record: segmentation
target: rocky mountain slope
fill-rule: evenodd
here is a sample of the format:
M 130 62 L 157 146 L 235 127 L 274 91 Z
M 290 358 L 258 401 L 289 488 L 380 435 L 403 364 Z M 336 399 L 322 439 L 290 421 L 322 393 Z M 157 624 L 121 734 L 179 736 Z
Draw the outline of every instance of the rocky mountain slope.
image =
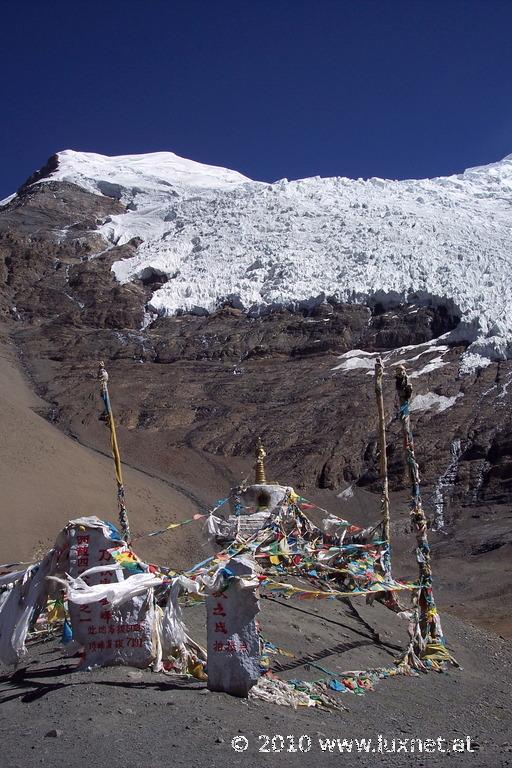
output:
M 105 450 L 105 430 L 98 418 L 95 372 L 98 359 L 106 360 L 124 457 L 139 468 L 159 474 L 197 492 L 201 505 L 217 498 L 249 472 L 255 437 L 260 433 L 268 449 L 270 478 L 287 482 L 349 517 L 360 493 L 378 492 L 378 459 L 372 371 L 377 353 L 384 357 L 390 475 L 394 496 L 393 529 L 399 554 L 406 551 L 407 492 L 394 396 L 393 367 L 405 362 L 414 383 L 413 419 L 425 501 L 441 572 L 450 576 L 445 603 L 461 614 L 504 632 L 509 628 L 512 475 L 511 398 L 512 362 L 508 360 L 508 294 L 504 278 L 510 252 L 511 159 L 452 178 L 417 182 L 309 180 L 271 185 L 250 181 L 233 172 L 205 167 L 169 154 L 113 159 L 68 152 L 57 155 L 0 208 L 0 312 L 9 336 L 45 405 L 47 419 L 88 445 Z M 376 511 L 365 502 L 361 515 Z

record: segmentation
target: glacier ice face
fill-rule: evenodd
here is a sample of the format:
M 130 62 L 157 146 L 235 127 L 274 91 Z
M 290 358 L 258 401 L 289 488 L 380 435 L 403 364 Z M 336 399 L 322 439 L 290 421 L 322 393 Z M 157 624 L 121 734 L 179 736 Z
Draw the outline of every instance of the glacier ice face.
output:
M 132 280 L 149 267 L 164 272 L 170 280 L 154 293 L 147 309 L 165 316 L 181 312 L 211 312 L 227 301 L 253 314 L 278 306 L 298 306 L 331 298 L 340 301 L 406 301 L 442 301 L 458 308 L 462 321 L 457 331 L 460 338 L 477 343 L 476 354 L 488 357 L 512 357 L 512 289 L 508 280 L 512 258 L 512 155 L 499 162 L 447 177 L 399 181 L 378 179 L 316 178 L 268 183 L 252 181 L 233 171 L 200 164 L 166 152 L 112 158 L 67 150 L 59 154 L 59 166 L 52 178 L 72 182 L 94 193 L 118 197 L 127 207 L 126 213 L 110 217 L 100 229 L 111 244 L 121 244 L 136 236 L 143 240 L 134 257 L 114 263 L 113 270 L 120 283 Z

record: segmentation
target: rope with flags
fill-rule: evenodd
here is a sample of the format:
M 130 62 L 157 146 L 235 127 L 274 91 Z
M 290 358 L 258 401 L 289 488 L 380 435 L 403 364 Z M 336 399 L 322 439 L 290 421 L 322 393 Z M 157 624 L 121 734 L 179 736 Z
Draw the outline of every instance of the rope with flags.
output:
M 388 483 L 388 475 L 386 445 L 386 430 L 382 382 L 384 367 L 381 358 L 378 357 L 375 364 L 375 389 L 378 413 L 379 433 L 380 470 L 382 485 L 381 507 L 382 525 L 382 537 L 384 541 L 384 546 L 381 561 L 384 572 L 387 574 L 391 573 L 390 523 L 390 509 Z
M 396 367 L 396 387 L 399 403 L 399 417 L 401 422 L 405 457 L 411 483 L 410 517 L 417 541 L 416 554 L 419 570 L 419 584 L 413 621 L 410 628 L 411 641 L 406 657 L 411 665 L 421 669 L 425 666 L 424 662 L 436 664 L 448 661 L 457 664 L 446 648 L 442 628 L 433 593 L 430 548 L 427 533 L 427 521 L 422 507 L 419 468 L 415 455 L 414 443 L 410 420 L 410 400 L 412 393 L 412 385 L 403 364 Z

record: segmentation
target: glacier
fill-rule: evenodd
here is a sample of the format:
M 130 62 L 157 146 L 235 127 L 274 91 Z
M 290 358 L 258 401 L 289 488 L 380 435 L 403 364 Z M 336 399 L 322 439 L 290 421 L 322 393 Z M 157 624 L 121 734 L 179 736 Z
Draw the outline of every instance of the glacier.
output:
M 272 183 L 253 181 L 237 172 L 188 160 L 169 152 L 111 157 L 69 150 L 58 153 L 58 169 L 37 183 L 63 179 L 93 193 L 119 198 L 126 212 L 107 218 L 99 228 L 110 248 L 141 237 L 135 256 L 114 262 L 112 269 L 118 281 L 125 284 L 153 268 L 167 277 L 167 282 L 154 292 L 146 310 L 154 316 L 187 312 L 207 314 L 228 303 L 252 315 L 283 306 L 297 308 L 327 301 L 392 304 L 403 302 L 446 304 L 461 317 L 455 336 L 469 343 L 466 373 L 482 360 L 512 358 L 512 289 L 508 279 L 512 258 L 512 155 L 489 165 L 471 168 L 457 175 L 418 180 L 351 179 L 342 177 L 281 180 Z

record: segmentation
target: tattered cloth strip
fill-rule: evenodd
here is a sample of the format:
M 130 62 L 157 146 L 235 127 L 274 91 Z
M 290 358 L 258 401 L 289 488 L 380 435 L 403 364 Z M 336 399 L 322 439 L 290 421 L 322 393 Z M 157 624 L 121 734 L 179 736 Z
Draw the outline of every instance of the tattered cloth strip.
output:
M 21 573 L 16 581 L 11 581 L 4 592 L 0 596 L 0 662 L 6 665 L 16 665 L 26 653 L 25 643 L 30 625 L 46 606 L 47 598 L 47 577 L 54 571 L 60 555 L 60 549 L 52 548 L 41 562 L 29 567 L 26 571 Z
M 106 600 L 110 606 L 116 607 L 136 596 L 146 593 L 151 587 L 160 586 L 163 582 L 163 577 L 152 573 L 135 573 L 122 581 L 89 586 L 84 580 L 86 576 L 113 570 L 122 570 L 119 564 L 98 566 L 85 570 L 80 577 L 74 578 L 69 577 L 65 580 L 55 576 L 48 577 L 60 584 L 67 590 L 67 600 L 80 605 L 85 605 Z
M 1 576 L 5 575 L 1 572 L 5 569 L 6 570 L 16 567 L 24 565 L 28 566 L 34 564 L 34 561 L 26 562 L 21 561 L 21 562 L 8 563 L 4 564 L 0 564 L 0 576 Z
M 194 581 L 183 576 L 178 576 L 172 583 L 165 608 L 161 617 L 160 629 L 161 645 L 161 657 L 159 663 L 154 667 L 155 671 L 171 672 L 181 674 L 189 674 L 200 680 L 207 679 L 204 670 L 206 662 L 206 651 L 189 636 L 184 622 L 179 597 L 181 593 L 192 594 L 199 594 L 202 586 L 199 581 Z
M 448 662 L 457 667 L 458 663 L 449 651 L 444 643 L 437 640 L 429 639 L 423 637 L 418 597 L 419 588 L 413 596 L 413 609 L 410 615 L 408 630 L 409 636 L 409 644 L 399 660 L 400 665 L 424 672 L 431 670 L 443 672 Z M 432 622 L 432 615 L 427 618 Z
M 24 569 L 19 571 L 13 571 L 0 575 L 0 588 L 4 588 L 9 585 L 12 584 L 22 578 L 28 569 Z M 29 564 L 30 569 L 33 567 L 38 564 Z
M 258 682 L 251 690 L 249 694 L 249 699 L 258 699 L 279 705 L 292 707 L 296 709 L 300 707 L 320 707 L 339 711 L 348 709 L 340 701 L 333 698 L 329 693 L 329 689 L 324 683 L 312 683 L 282 680 L 269 674 L 261 676 Z

